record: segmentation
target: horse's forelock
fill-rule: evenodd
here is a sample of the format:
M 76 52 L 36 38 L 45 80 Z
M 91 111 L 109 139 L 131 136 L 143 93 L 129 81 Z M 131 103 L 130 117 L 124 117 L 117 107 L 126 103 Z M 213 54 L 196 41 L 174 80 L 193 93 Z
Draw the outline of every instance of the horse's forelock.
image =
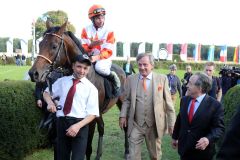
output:
M 46 33 L 54 33 L 60 30 L 61 27 L 57 26 L 53 27 L 52 27 L 47 30 L 43 33 L 43 35 L 44 37 Z

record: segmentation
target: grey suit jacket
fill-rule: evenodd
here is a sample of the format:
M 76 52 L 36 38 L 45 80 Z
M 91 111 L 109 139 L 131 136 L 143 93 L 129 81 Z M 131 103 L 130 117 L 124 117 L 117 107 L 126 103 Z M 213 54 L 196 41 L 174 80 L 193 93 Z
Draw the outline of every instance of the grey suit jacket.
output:
M 153 98 L 154 112 L 158 136 L 161 137 L 167 130 L 168 126 L 173 128 L 175 121 L 176 116 L 169 89 L 168 84 L 168 80 L 166 76 L 164 75 L 153 73 L 152 81 L 153 89 Z M 128 121 L 128 136 L 129 136 L 132 130 L 133 126 L 135 110 L 136 100 L 136 94 L 137 86 L 140 74 L 136 74 L 128 77 L 126 82 L 125 85 L 125 95 L 121 110 L 120 117 L 126 117 Z

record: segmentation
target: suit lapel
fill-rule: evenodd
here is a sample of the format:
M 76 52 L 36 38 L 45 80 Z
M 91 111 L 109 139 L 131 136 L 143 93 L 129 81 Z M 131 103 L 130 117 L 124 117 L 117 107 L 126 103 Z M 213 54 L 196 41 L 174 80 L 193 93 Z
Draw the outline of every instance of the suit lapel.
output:
M 208 95 L 206 95 L 199 106 L 195 113 L 193 117 L 192 122 L 193 123 L 196 118 L 203 113 L 208 105 L 207 102 L 208 104 Z
M 155 98 L 156 93 L 155 89 L 157 84 L 156 83 L 156 76 L 153 72 L 152 77 L 152 90 L 153 94 L 152 92 L 153 96 L 153 106 L 155 106 L 155 102 L 156 96 Z
M 140 74 L 136 74 L 137 75 L 134 75 L 132 83 L 131 81 L 132 85 L 131 83 L 132 89 L 132 97 L 131 97 L 133 101 L 132 105 L 133 104 L 134 111 L 135 109 L 136 95 L 137 87 L 139 82 L 139 78 Z
M 182 103 L 186 103 L 182 105 L 187 107 L 182 108 L 184 109 L 183 112 L 184 115 L 183 116 L 187 118 L 183 118 L 188 122 L 186 123 L 189 123 L 188 118 L 188 107 L 191 101 L 191 97 L 187 97 L 186 101 Z

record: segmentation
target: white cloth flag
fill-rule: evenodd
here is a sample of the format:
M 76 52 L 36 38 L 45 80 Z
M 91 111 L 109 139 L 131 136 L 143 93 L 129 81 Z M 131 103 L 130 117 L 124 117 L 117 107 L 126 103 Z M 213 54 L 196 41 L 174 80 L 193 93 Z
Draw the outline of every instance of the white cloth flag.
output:
M 12 38 L 8 38 L 10 39 L 6 42 L 7 48 L 7 56 L 13 56 L 13 39 Z
M 129 56 L 130 58 L 130 49 L 131 43 L 129 42 L 124 42 L 123 45 L 123 57 L 126 58 Z
M 141 53 L 145 53 L 145 42 L 141 42 L 138 49 L 138 54 Z

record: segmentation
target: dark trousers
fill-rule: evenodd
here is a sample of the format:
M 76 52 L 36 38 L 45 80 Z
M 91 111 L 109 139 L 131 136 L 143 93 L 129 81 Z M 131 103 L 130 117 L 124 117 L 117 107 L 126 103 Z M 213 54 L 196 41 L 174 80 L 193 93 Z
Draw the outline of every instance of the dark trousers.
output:
M 189 154 L 185 156 L 181 156 L 180 159 L 183 160 L 213 160 L 213 156 L 215 156 L 213 154 L 203 155 L 191 153 L 189 153 Z
M 86 151 L 88 135 L 88 131 L 89 129 L 88 125 L 87 125 L 80 129 L 76 137 L 72 137 L 66 136 L 67 131 L 66 130 L 72 125 L 82 120 L 83 119 L 78 118 L 68 117 L 61 117 L 57 118 L 57 160 L 70 160 L 70 156 L 71 158 L 71 160 L 84 160 L 85 155 Z

